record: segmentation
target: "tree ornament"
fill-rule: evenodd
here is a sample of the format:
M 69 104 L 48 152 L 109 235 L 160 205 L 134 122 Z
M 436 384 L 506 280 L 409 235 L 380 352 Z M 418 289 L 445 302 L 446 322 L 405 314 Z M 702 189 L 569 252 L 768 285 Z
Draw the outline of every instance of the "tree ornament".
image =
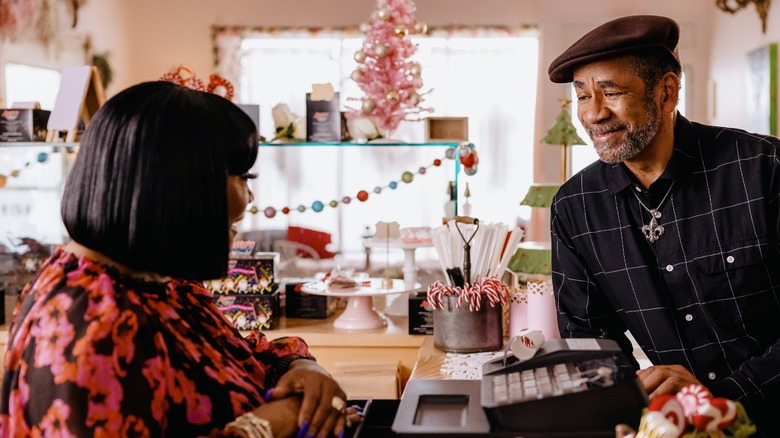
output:
M 362 73 L 360 69 L 356 69 L 351 73 L 350 78 L 354 81 L 359 81 Z
M 275 217 L 276 213 L 276 212 L 275 208 L 271 207 L 266 207 L 268 208 L 264 209 L 264 214 L 267 218 L 271 218 Z M 254 210 L 258 208 L 253 206 Z M 254 214 L 256 214 L 256 212 L 249 211 L 253 213 Z
M 392 90 L 387 93 L 386 98 L 388 101 L 395 104 L 396 103 L 400 100 L 400 96 L 397 91 Z
M 362 202 L 364 202 L 368 200 L 369 194 L 364 190 L 360 190 L 357 195 L 357 199 Z
M 422 68 L 420 64 L 416 62 L 410 67 L 409 72 L 412 76 L 417 77 L 421 76 L 421 72 Z
M 409 102 L 413 105 L 418 105 L 422 102 L 422 98 L 418 93 L 414 92 L 412 93 L 411 93 L 408 99 Z
M 477 166 L 475 165 L 471 167 L 464 167 L 464 171 L 466 175 L 471 176 L 473 176 L 477 171 Z
M 418 22 L 420 21 L 416 22 L 414 26 L 414 30 L 416 34 L 423 35 L 427 33 L 428 29 L 427 24 L 424 22 Z
M 396 37 L 403 38 L 407 36 L 409 32 L 408 28 L 405 25 L 401 24 L 396 25 L 396 26 L 394 30 L 395 34 Z
M 389 53 L 390 49 L 386 44 L 380 43 L 375 46 L 374 51 L 377 57 L 382 58 L 386 57 Z
M 356 51 L 353 57 L 356 62 L 361 64 L 365 62 L 366 58 L 366 56 L 365 52 L 361 49 L 357 50 L 359 51 Z
M 362 111 L 366 113 L 370 113 L 371 112 L 376 108 L 376 103 L 373 99 L 369 98 L 364 98 L 362 102 Z
M 407 171 L 402 174 L 402 181 L 406 183 L 410 183 L 414 180 L 414 176 L 411 172 Z
M 370 31 L 371 27 L 369 23 L 365 22 L 359 24 L 359 31 L 364 34 L 368 33 Z
M 390 12 L 387 8 L 383 7 L 378 9 L 377 8 L 376 15 L 380 20 L 388 20 L 390 17 Z

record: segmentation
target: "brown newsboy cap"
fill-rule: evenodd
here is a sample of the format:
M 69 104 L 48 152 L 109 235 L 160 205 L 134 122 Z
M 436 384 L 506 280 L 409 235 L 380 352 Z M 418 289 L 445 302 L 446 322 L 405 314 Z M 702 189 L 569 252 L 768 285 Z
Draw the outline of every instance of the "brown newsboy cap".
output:
M 680 66 L 680 62 L 677 50 L 680 31 L 678 24 L 673 20 L 667 17 L 647 15 L 637 15 L 619 18 L 608 22 L 594 29 L 573 44 L 550 64 L 548 74 L 551 81 L 557 83 L 563 83 L 572 82 L 574 69 L 580 65 L 597 60 L 622 56 L 643 49 L 657 49 L 663 53 L 669 54 Z

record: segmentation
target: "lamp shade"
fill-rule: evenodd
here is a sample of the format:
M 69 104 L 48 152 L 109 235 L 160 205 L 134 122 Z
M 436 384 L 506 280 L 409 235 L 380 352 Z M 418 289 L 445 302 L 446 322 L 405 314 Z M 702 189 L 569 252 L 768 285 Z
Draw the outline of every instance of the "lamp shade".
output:
M 532 184 L 529 188 L 524 198 L 520 203 L 520 205 L 535 207 L 542 207 L 549 208 L 551 205 L 552 199 L 557 192 L 560 186 L 551 184 Z

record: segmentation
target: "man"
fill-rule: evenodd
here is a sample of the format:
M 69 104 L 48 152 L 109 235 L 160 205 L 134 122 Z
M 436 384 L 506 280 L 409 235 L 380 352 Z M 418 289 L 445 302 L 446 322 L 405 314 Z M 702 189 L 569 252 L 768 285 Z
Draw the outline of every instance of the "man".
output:
M 740 401 L 765 436 L 780 436 L 780 421 L 771 417 L 780 413 L 780 259 L 778 248 L 780 232 L 780 142 L 777 138 L 690 122 L 676 111 L 680 85 L 681 65 L 677 50 L 679 27 L 672 19 L 655 16 L 630 16 L 608 22 L 588 33 L 551 63 L 548 73 L 553 83 L 572 83 L 578 99 L 577 115 L 591 138 L 601 159 L 572 177 L 559 189 L 552 207 L 553 282 L 562 337 L 614 338 L 631 359 L 632 345 L 624 333 L 628 329 L 654 365 L 637 373 L 650 397 L 675 392 L 688 383 L 702 383 L 716 396 Z

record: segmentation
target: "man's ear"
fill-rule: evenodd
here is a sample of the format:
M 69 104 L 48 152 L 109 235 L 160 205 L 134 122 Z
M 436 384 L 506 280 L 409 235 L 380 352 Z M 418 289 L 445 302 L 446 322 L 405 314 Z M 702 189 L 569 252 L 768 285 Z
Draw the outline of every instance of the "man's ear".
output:
M 659 84 L 661 88 L 660 93 L 662 110 L 667 113 L 676 111 L 677 104 L 679 99 L 680 85 L 680 80 L 673 72 L 667 72 L 662 78 Z

